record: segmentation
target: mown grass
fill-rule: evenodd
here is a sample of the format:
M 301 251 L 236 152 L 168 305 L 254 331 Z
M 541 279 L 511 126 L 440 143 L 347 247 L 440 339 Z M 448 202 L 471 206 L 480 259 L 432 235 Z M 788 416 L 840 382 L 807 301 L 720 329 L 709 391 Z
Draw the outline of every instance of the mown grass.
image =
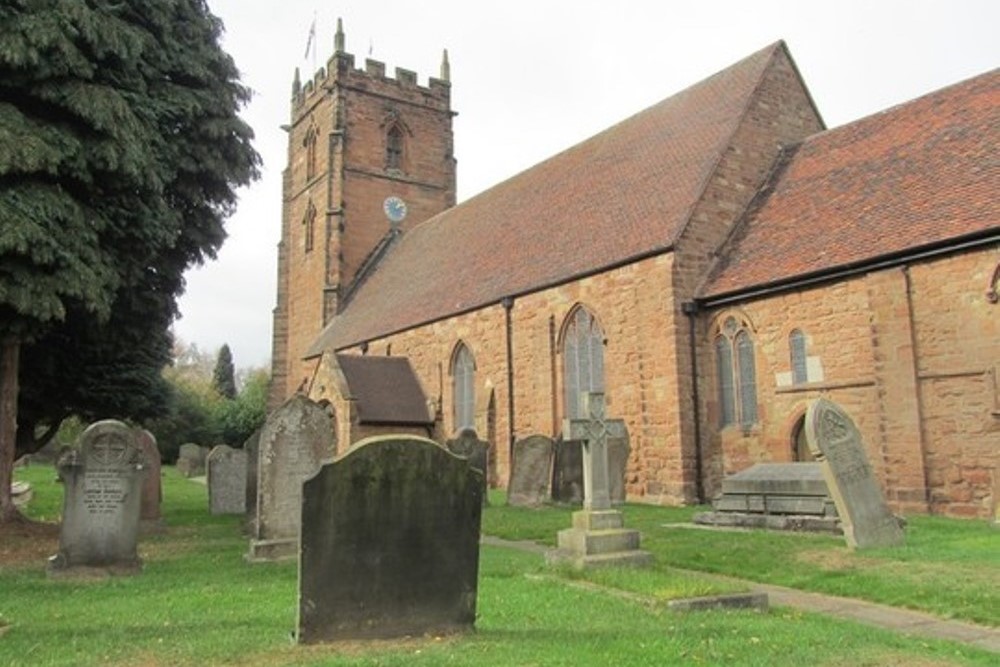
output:
M 960 520 L 915 515 L 908 518 L 905 546 L 851 552 L 840 537 L 768 531 L 729 531 L 692 529 L 690 517 L 706 508 L 668 508 L 630 504 L 623 508 L 627 526 L 643 531 L 642 547 L 654 553 L 657 569 L 681 568 L 877 602 L 929 612 L 941 617 L 962 619 L 995 626 L 1000 625 L 1000 530 L 984 521 Z M 492 508 L 484 518 L 484 532 L 515 540 L 528 539 L 554 545 L 556 532 L 567 525 L 573 508 L 555 507 L 532 509 L 506 507 L 502 493 L 493 491 Z
M 238 518 L 208 516 L 205 488 L 166 469 L 164 479 L 164 533 L 141 538 L 140 550 L 146 566 L 139 576 L 83 581 L 46 578 L 43 560 L 0 564 L 0 665 L 497 665 L 828 665 L 995 665 L 995 655 L 948 642 L 922 641 L 847 622 L 788 611 L 675 614 L 654 600 L 675 595 L 669 589 L 676 571 L 606 571 L 594 577 L 602 586 L 581 587 L 568 580 L 566 571 L 547 569 L 537 554 L 486 546 L 482 548 L 476 632 L 456 637 L 427 637 L 381 642 L 353 642 L 307 647 L 295 646 L 288 637 L 295 623 L 296 563 L 248 564 L 241 558 L 247 547 Z M 484 531 L 504 523 L 512 531 L 520 515 L 528 533 L 551 521 L 556 530 L 567 526 L 568 511 L 543 509 L 529 516 L 495 504 L 485 512 Z M 51 467 L 17 471 L 36 485 L 32 515 L 54 517 L 61 502 L 61 490 L 52 481 Z M 626 508 L 630 525 L 682 516 L 673 510 L 661 515 L 653 508 Z M 609 594 L 607 587 L 641 592 L 653 604 Z M 700 532 L 663 529 L 665 539 Z

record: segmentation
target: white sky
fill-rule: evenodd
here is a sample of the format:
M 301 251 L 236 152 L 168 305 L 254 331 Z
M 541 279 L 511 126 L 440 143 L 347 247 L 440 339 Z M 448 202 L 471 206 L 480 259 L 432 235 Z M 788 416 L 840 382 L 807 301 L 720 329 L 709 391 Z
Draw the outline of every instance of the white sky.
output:
M 276 295 L 276 247 L 280 236 L 281 176 L 287 157 L 286 135 L 279 126 L 288 122 L 291 84 L 295 66 L 306 79 L 332 55 L 336 18 L 343 18 L 347 49 L 361 68 L 366 56 L 384 62 L 390 76 L 398 66 L 416 72 L 421 86 L 438 73 L 443 49 L 448 49 L 451 71 L 459 202 L 669 96 L 777 40 L 784 39 L 828 127 L 834 127 L 1000 66 L 1000 3 L 995 0 L 706 0 L 683 2 L 664 0 L 499 0 L 351 0 L 339 3 L 299 0 L 208 0 L 211 9 L 227 25 L 223 47 L 231 54 L 255 97 L 242 114 L 256 132 L 256 146 L 264 161 L 261 180 L 242 192 L 238 211 L 228 222 L 229 237 L 216 261 L 189 272 L 175 335 L 206 353 L 229 343 L 237 368 L 269 364 L 272 314 Z M 316 18 L 317 56 L 305 57 L 308 32 Z

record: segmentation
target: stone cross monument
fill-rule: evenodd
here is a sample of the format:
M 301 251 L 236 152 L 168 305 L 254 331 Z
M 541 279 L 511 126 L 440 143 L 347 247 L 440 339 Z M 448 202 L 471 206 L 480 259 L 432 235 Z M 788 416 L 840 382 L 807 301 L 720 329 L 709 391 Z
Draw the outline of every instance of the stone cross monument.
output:
M 652 555 L 639 549 L 640 533 L 635 530 L 625 529 L 621 512 L 611 508 L 607 440 L 613 428 L 621 428 L 621 422 L 610 422 L 606 419 L 604 393 L 581 393 L 582 412 L 590 418 L 582 420 L 565 419 L 563 430 L 566 438 L 583 440 L 584 510 L 573 513 L 573 527 L 558 532 L 558 547 L 549 557 L 550 562 L 569 562 L 578 569 L 600 566 L 647 565 Z

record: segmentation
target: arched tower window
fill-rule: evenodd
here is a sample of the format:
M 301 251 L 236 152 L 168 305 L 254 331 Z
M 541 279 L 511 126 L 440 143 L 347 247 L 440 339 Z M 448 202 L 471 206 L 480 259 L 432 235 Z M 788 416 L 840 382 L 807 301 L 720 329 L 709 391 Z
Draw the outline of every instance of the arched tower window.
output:
M 793 384 L 802 384 L 808 382 L 808 375 L 806 359 L 806 341 L 805 336 L 800 329 L 793 329 L 789 335 L 789 345 Z
M 564 331 L 563 341 L 565 417 L 572 419 L 580 417 L 579 397 L 582 392 L 604 392 L 603 354 L 604 334 L 596 320 L 585 307 L 577 307 L 570 315 Z
M 317 175 L 317 146 L 318 132 L 315 126 L 311 124 L 304 138 L 303 145 L 305 149 L 306 161 L 306 178 L 307 182 L 312 180 Z
M 399 126 L 394 124 L 388 130 L 386 136 L 386 152 L 385 159 L 386 169 L 391 169 L 402 170 L 404 149 L 404 136 L 402 131 Z
M 453 355 L 452 363 L 453 393 L 454 426 L 457 433 L 465 429 L 474 429 L 475 389 L 475 365 L 471 350 L 463 343 L 459 343 Z
M 727 426 L 739 423 L 745 429 L 758 421 L 756 386 L 755 356 L 753 342 L 746 324 L 737 322 L 735 317 L 727 317 L 715 338 L 715 342 L 721 426 Z
M 302 223 L 304 228 L 303 232 L 304 240 L 304 250 L 307 254 L 314 248 L 315 220 L 317 213 L 315 206 L 309 201 L 307 207 Z

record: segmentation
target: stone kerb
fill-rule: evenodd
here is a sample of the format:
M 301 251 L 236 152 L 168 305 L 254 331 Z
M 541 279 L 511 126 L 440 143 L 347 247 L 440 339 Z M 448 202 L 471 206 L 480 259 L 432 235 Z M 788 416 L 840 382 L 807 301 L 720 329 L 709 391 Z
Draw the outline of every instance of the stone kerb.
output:
M 317 472 L 323 463 L 332 460 L 336 445 L 336 432 L 334 419 L 328 408 L 297 394 L 271 414 L 262 429 L 258 446 L 257 487 L 257 514 L 248 557 L 252 561 L 286 558 L 295 556 L 300 527 L 301 515 L 302 483 Z
M 105 420 L 91 425 L 81 434 L 78 447 L 67 451 L 56 464 L 64 487 L 63 517 L 60 532 L 59 552 L 49 559 L 49 575 L 99 572 L 114 574 L 128 574 L 138 572 L 142 566 L 137 549 L 145 460 L 134 430 L 119 421 Z
M 899 521 L 890 511 L 880 486 L 867 459 L 860 433 L 851 419 L 836 403 L 820 398 L 808 407 L 806 418 L 806 436 L 810 449 L 822 467 L 829 491 L 834 500 L 848 547 L 855 548 L 894 546 L 902 544 L 905 536 Z
M 247 453 L 241 449 L 235 449 L 226 445 L 219 445 L 212 449 L 207 458 L 207 481 L 210 513 L 214 515 L 235 514 L 241 515 L 246 511 Z
M 471 630 L 475 621 L 483 479 L 483 474 L 430 439 L 401 435 L 364 439 L 303 484 L 299 560 L 299 604 L 297 634 L 299 643 L 365 638 L 387 638 Z

